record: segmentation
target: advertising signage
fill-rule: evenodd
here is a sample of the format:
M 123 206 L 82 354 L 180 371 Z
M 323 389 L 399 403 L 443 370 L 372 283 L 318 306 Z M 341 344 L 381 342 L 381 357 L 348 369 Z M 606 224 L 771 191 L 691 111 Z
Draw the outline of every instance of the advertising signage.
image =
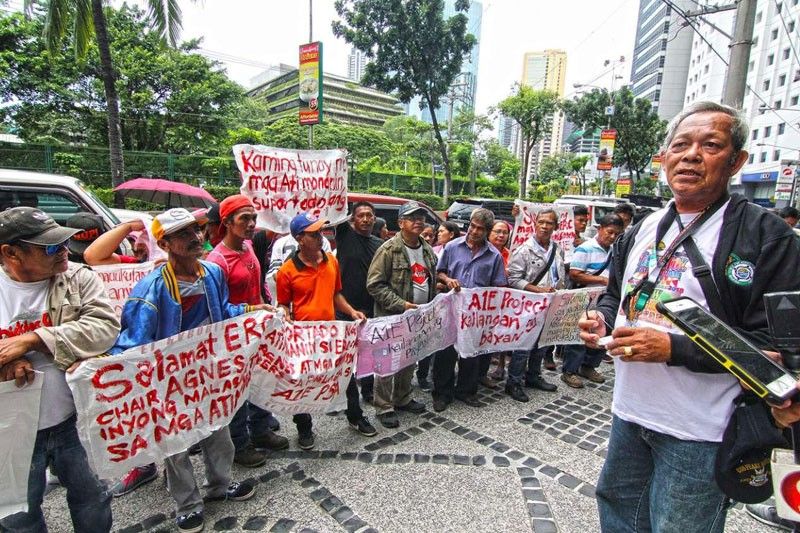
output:
M 299 97 L 300 101 L 299 116 L 299 124 L 304 125 L 312 125 L 322 123 L 323 119 L 323 83 L 322 60 L 322 42 L 315 42 L 301 45 L 299 49 Z

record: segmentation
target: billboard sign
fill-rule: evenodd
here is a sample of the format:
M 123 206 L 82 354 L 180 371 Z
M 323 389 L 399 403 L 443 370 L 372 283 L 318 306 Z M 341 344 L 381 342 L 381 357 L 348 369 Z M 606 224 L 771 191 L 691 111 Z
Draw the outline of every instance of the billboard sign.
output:
M 601 130 L 597 167 L 597 170 L 611 170 L 613 167 L 613 155 L 617 133 L 617 131 L 613 129 Z
M 301 45 L 299 49 L 299 97 L 300 101 L 299 116 L 299 124 L 304 125 L 312 125 L 322 123 L 323 119 L 323 83 L 322 60 L 322 42 L 315 42 Z

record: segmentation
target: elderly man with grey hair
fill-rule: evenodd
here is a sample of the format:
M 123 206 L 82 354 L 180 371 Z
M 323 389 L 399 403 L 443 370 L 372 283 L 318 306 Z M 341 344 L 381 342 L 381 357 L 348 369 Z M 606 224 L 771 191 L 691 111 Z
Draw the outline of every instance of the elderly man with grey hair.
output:
M 459 291 L 461 287 L 469 288 L 480 287 L 502 287 L 508 284 L 502 257 L 497 249 L 487 241 L 488 234 L 494 223 L 494 214 L 485 208 L 477 208 L 472 213 L 466 235 L 448 242 L 441 254 L 437 266 L 437 276 L 439 281 L 449 289 Z M 460 358 L 454 347 L 450 346 L 436 354 L 433 365 L 433 407 L 436 412 L 444 411 L 454 398 L 474 407 L 482 405 L 477 398 L 477 390 L 479 378 L 478 357 Z M 455 367 L 457 361 L 459 368 L 458 383 L 455 379 Z
M 723 532 L 728 499 L 715 482 L 715 458 L 741 389 L 738 382 L 655 309 L 658 301 L 679 296 L 691 297 L 760 347 L 769 347 L 770 339 L 762 297 L 765 292 L 800 290 L 800 256 L 791 229 L 776 216 L 727 189 L 730 178 L 739 171 L 749 155 L 743 148 L 749 130 L 737 110 L 711 102 L 699 102 L 684 109 L 670 124 L 661 154 L 668 182 L 675 200 L 630 229 L 617 241 L 607 290 L 596 309 L 578 323 L 586 346 L 597 348 L 600 337 L 614 336 L 606 348 L 615 359 L 616 375 L 612 407 L 613 419 L 607 457 L 596 490 L 602 531 L 686 531 Z

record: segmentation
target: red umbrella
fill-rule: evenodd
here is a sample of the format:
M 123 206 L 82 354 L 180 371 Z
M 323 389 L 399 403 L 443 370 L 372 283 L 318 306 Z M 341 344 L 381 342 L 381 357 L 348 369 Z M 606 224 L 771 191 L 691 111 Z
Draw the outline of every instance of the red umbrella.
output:
M 134 198 L 169 207 L 182 207 L 186 208 L 197 207 L 201 208 L 209 207 L 218 201 L 204 189 L 184 183 L 154 178 L 137 178 L 125 182 L 114 189 L 128 198 Z

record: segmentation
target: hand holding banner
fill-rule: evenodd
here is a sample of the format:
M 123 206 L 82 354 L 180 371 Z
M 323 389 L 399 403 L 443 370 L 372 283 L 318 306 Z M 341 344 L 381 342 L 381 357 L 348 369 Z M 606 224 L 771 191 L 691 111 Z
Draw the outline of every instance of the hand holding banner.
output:
M 290 220 L 299 213 L 306 212 L 335 224 L 347 219 L 347 185 L 348 175 L 347 154 L 346 150 L 289 150 L 259 145 L 243 145 L 233 146 L 233 153 L 242 178 L 241 193 L 249 198 L 253 203 L 261 225 L 278 233 L 288 233 Z
M 557 244 L 563 251 L 566 257 L 570 257 L 574 249 L 574 242 L 576 235 L 574 221 L 573 206 L 529 202 L 517 199 L 514 202 L 518 209 L 513 232 L 509 242 L 510 251 L 523 244 L 535 233 L 535 223 L 538 213 L 545 209 L 553 209 L 558 216 L 558 224 L 550 239 Z
M 558 291 L 553 295 L 544 324 L 538 346 L 544 346 L 562 344 L 582 344 L 579 334 L 578 321 L 606 289 L 605 287 L 592 287 L 581 289 Z

